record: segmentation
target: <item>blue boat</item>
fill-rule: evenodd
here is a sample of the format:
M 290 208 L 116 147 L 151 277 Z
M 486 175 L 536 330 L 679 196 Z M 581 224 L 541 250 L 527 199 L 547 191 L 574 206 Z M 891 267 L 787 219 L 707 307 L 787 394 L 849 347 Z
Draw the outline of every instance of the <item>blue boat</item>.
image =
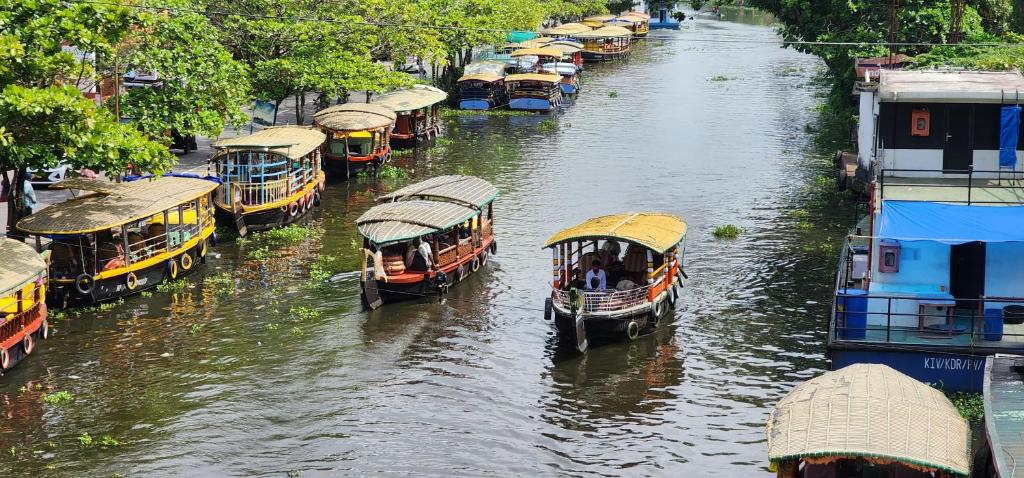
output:
M 557 74 L 561 76 L 561 81 L 559 85 L 564 95 L 573 95 L 577 94 L 580 88 L 580 81 L 578 69 L 573 63 L 561 62 L 556 62 L 552 63 L 545 63 L 539 66 L 539 72 Z
M 459 108 L 466 110 L 486 110 L 504 106 L 509 102 L 504 80 L 507 63 L 499 61 L 483 61 L 469 64 L 465 67 L 463 76 L 458 80 L 459 96 Z
M 509 107 L 514 110 L 535 111 L 550 112 L 562 103 L 562 91 L 560 85 L 562 77 L 556 74 L 533 73 L 508 75 L 505 80 L 509 93 Z

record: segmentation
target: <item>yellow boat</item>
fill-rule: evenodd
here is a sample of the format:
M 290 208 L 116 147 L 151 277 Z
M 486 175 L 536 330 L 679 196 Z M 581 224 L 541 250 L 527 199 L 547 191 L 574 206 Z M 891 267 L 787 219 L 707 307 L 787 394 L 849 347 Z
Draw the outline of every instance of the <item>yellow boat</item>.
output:
M 614 26 L 604 26 L 591 31 L 578 34 L 573 37 L 584 44 L 583 57 L 584 61 L 601 61 L 625 57 L 630 51 L 630 40 L 634 33 L 625 28 Z
M 12 239 L 0 238 L 0 255 L 3 259 L 0 263 L 0 375 L 12 368 L 35 350 L 37 340 L 48 338 L 47 308 L 45 303 L 48 254 L 40 255 L 30 246 Z
M 55 186 L 92 192 L 46 208 L 19 221 L 16 228 L 35 237 L 37 250 L 49 250 L 50 303 L 56 306 L 85 305 L 126 296 L 154 286 L 167 279 L 175 279 L 203 262 L 214 234 L 215 226 L 211 194 L 218 185 L 214 182 L 197 178 L 162 177 L 122 183 L 93 180 L 67 180 Z

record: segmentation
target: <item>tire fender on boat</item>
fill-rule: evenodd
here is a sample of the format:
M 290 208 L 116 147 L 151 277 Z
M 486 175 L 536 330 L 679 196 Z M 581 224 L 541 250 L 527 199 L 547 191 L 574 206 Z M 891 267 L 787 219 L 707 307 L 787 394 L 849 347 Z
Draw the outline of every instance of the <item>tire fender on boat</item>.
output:
M 655 324 L 659 321 L 663 311 L 663 301 L 657 301 L 652 304 L 651 309 L 650 316 L 651 314 L 651 319 Z
M 640 328 L 638 323 L 634 320 L 630 320 L 626 327 L 626 334 L 628 339 L 632 341 L 636 339 L 639 335 Z
M 491 254 L 496 254 L 497 252 L 497 242 L 493 240 L 490 246 L 490 250 Z
M 456 271 L 456 277 L 458 282 L 462 282 L 465 279 L 466 275 L 465 265 L 463 264 L 458 267 Z
M 472 271 L 475 272 L 480 269 L 480 260 L 478 257 L 474 257 L 470 262 L 470 266 Z
M 35 340 L 32 334 L 26 334 L 22 340 L 22 344 L 25 355 L 30 355 L 34 350 L 35 344 Z
M 297 202 L 292 202 L 288 208 L 288 212 L 290 216 L 294 216 L 298 215 L 299 207 Z
M 677 301 L 678 295 L 674 282 L 667 291 L 667 299 L 670 307 L 674 309 L 676 305 Z
M 134 291 L 138 285 L 138 281 L 137 277 L 133 272 L 129 272 L 126 276 L 125 280 L 125 284 L 126 288 L 130 291 Z
M 10 352 L 6 349 L 0 348 L 0 370 L 7 370 L 10 366 Z
M 182 270 L 187 271 L 191 269 L 194 263 L 190 253 L 186 252 L 181 256 L 179 260 L 181 265 Z
M 553 312 L 553 298 L 549 297 L 545 299 L 544 312 L 544 319 L 549 321 L 552 320 Z
M 173 259 L 169 259 L 167 263 L 167 271 L 169 276 L 172 280 L 177 278 L 178 274 L 178 267 L 177 262 Z
M 41 324 L 39 329 L 40 337 L 45 340 L 49 338 L 49 333 L 48 320 L 44 319 Z
M 91 274 L 84 273 L 75 278 L 75 287 L 76 291 L 83 295 L 89 295 L 92 293 L 95 283 L 94 277 Z
M 313 197 L 313 205 L 319 207 L 321 204 L 321 195 L 319 191 L 315 191 Z
M 486 266 L 488 261 L 488 252 L 489 251 L 485 250 L 481 252 L 480 257 L 480 265 L 482 266 Z

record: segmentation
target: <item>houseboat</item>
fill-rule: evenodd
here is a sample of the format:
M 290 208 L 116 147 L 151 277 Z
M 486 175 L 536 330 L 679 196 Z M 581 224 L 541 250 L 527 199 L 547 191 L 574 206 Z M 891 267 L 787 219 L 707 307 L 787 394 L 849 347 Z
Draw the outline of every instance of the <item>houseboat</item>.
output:
M 434 296 L 445 293 L 450 286 L 461 281 L 487 264 L 489 255 L 497 252 L 493 231 L 494 212 L 493 203 L 499 191 L 488 182 L 475 177 L 455 175 L 432 178 L 403 188 L 379 198 L 380 204 L 374 206 L 356 220 L 358 230 L 363 239 L 364 266 L 362 270 L 362 293 L 365 304 L 373 310 L 385 303 Z
M 327 173 L 340 175 L 346 179 L 363 170 L 376 170 L 390 159 L 391 152 L 390 141 L 390 134 L 397 117 L 392 110 L 379 105 L 363 103 L 346 103 L 321 110 L 314 115 L 314 123 L 327 137 L 322 146 L 321 156 L 323 160 L 323 168 Z
M 986 358 L 985 373 L 983 392 L 984 429 L 987 446 L 979 460 L 983 462 L 975 464 L 975 469 L 983 471 L 975 476 L 988 478 L 1011 478 L 1015 476 L 1017 464 L 1024 461 L 1024 416 L 1021 412 L 1024 407 L 1024 356 L 1012 355 L 997 355 Z
M 547 36 L 556 39 L 572 39 L 578 34 L 591 31 L 595 28 L 579 23 L 567 23 L 557 26 L 542 30 L 542 33 Z
M 561 85 L 562 77 L 557 74 L 532 73 L 516 74 L 507 76 L 505 80 L 510 95 L 509 107 L 514 110 L 535 111 L 552 111 L 560 105 L 562 100 L 562 94 Z
M 84 179 L 66 180 L 56 186 L 91 193 L 50 206 L 19 221 L 16 228 L 34 237 L 37 251 L 48 250 L 50 255 L 48 300 L 55 307 L 85 306 L 130 295 L 187 273 L 203 262 L 214 236 L 215 226 L 212 194 L 217 187 L 215 182 L 202 179 L 179 177 L 160 177 L 120 183 Z
M 426 85 L 414 85 L 413 87 L 381 94 L 372 100 L 372 104 L 376 104 L 390 109 L 398 115 L 391 135 L 392 141 L 404 144 L 414 143 L 420 139 L 430 139 L 436 137 L 440 130 L 440 104 L 447 99 L 447 93 L 437 88 Z
M 38 340 L 48 338 L 47 308 L 46 304 L 47 266 L 48 253 L 40 254 L 30 246 L 13 239 L 0 238 L 0 282 L 0 364 L 0 375 L 11 369 L 34 351 Z
M 769 467 L 780 478 L 819 477 L 897 478 L 906 477 L 952 478 L 969 476 L 971 471 L 971 429 L 967 422 L 942 392 L 885 365 L 871 364 L 856 364 L 820 375 L 795 387 L 770 411 L 766 431 Z
M 623 336 L 633 340 L 645 329 L 656 325 L 675 306 L 684 275 L 682 267 L 686 223 L 676 216 L 660 213 L 625 213 L 594 218 L 554 234 L 545 242 L 544 247 L 552 249 L 553 265 L 553 279 L 550 297 L 545 300 L 545 319 L 553 319 L 560 338 L 574 341 L 581 352 L 585 350 L 591 336 L 603 335 Z
M 596 29 L 604 27 L 607 22 L 615 19 L 616 15 L 612 14 L 601 14 L 599 15 L 594 15 L 584 18 L 580 23 L 592 29 Z
M 558 50 L 562 53 L 562 58 L 572 62 L 571 63 L 576 66 L 578 71 L 583 71 L 583 60 L 582 56 L 583 44 L 573 40 L 563 39 L 559 39 L 551 42 L 545 47 Z
M 557 62 L 563 59 L 564 54 L 560 49 L 550 48 L 543 47 L 545 48 L 529 48 L 519 49 L 513 52 L 511 55 L 513 59 L 528 57 L 537 58 L 534 63 L 535 67 L 543 63 Z M 536 72 L 536 69 L 528 71 L 519 71 L 525 73 Z
M 644 13 L 638 12 L 629 12 L 606 22 L 605 25 L 610 26 L 618 26 L 630 30 L 635 38 L 641 38 L 646 37 L 649 32 L 650 26 L 650 16 Z
M 582 42 L 584 46 L 582 54 L 584 61 L 603 61 L 626 57 L 630 50 L 630 40 L 632 36 L 632 32 L 624 28 L 613 26 L 605 26 L 586 33 L 575 34 L 574 38 Z
M 215 195 L 215 204 L 218 212 L 236 226 L 242 236 L 251 230 L 265 230 L 295 222 L 305 215 L 311 208 L 320 204 L 320 194 L 325 186 L 325 174 L 322 170 L 321 148 L 327 137 L 322 132 L 314 128 L 295 126 L 285 126 L 265 129 L 251 135 L 220 140 L 214 143 L 215 154 L 210 160 L 220 184 Z
M 859 135 L 858 165 L 868 178 L 869 211 L 846 242 L 841 253 L 827 347 L 834 369 L 861 362 L 886 364 L 915 378 L 951 391 L 982 391 L 984 358 L 995 353 L 1024 353 L 1024 276 L 1016 266 L 1024 260 L 1024 186 L 1019 182 L 1024 173 L 1021 158 L 1019 108 L 1007 100 L 1007 90 L 1024 89 L 1024 77 L 1017 73 L 882 71 L 877 90 L 861 93 L 862 114 Z
M 465 110 L 487 110 L 504 106 L 509 102 L 503 76 L 487 73 L 472 73 L 464 75 L 458 80 L 459 96 L 459 108 Z
M 581 85 L 579 72 L 577 68 L 573 63 L 563 62 L 554 62 L 550 63 L 540 64 L 539 71 L 543 73 L 554 74 L 558 74 L 561 78 L 560 86 L 561 90 L 564 95 L 576 95 L 579 91 Z

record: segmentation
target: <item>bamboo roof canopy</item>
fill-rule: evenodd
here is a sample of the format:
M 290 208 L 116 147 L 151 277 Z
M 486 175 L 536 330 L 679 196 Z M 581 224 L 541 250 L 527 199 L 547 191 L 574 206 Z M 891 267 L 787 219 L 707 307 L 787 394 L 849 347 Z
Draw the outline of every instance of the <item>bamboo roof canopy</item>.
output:
M 320 147 L 327 137 L 316 128 L 297 126 L 282 126 L 268 128 L 250 135 L 232 138 L 227 138 L 216 141 L 213 146 L 218 152 L 231 151 L 245 151 L 252 150 L 267 151 L 294 159 L 299 159 Z
M 314 124 L 336 131 L 357 131 L 368 130 L 390 126 L 395 122 L 397 115 L 390 109 L 376 104 L 360 103 L 347 103 L 330 107 L 320 111 L 314 115 Z
M 509 75 L 505 78 L 506 82 L 534 81 L 552 83 L 556 83 L 561 81 L 561 76 L 556 74 L 525 73 L 527 74 L 517 74 Z
M 447 99 L 447 93 L 435 87 L 426 85 L 413 85 L 413 88 L 398 90 L 378 95 L 371 103 L 376 104 L 393 110 L 396 112 L 404 112 L 423 108 L 438 103 Z
M 648 21 L 652 18 L 648 13 L 636 11 L 630 11 L 622 14 L 619 18 L 626 17 L 634 17 L 644 21 Z
M 644 213 L 627 213 L 597 217 L 561 231 L 549 237 L 543 246 L 546 248 L 569 241 L 603 239 L 618 239 L 638 244 L 658 252 L 665 252 L 676 246 L 686 234 L 687 226 L 685 222 L 676 216 L 663 213 L 646 212 Z
M 497 188 L 487 181 L 473 176 L 452 175 L 434 177 L 418 183 L 404 187 L 398 190 L 380 197 L 378 201 L 399 201 L 411 199 L 438 199 L 457 202 L 475 208 L 479 209 L 494 200 L 498 194 Z
M 630 30 L 616 26 L 604 26 L 594 30 L 576 35 L 577 38 L 606 38 L 627 37 L 632 36 L 632 32 Z
M 564 54 L 572 54 L 580 51 L 583 49 L 583 45 L 576 42 L 561 41 L 557 42 L 553 42 L 547 46 L 547 48 L 556 49 L 560 51 Z
M 615 14 L 601 14 L 599 15 L 595 15 L 584 18 L 585 21 L 604 22 L 615 18 Z
M 490 83 L 502 80 L 505 76 L 501 76 L 487 73 L 477 73 L 475 74 L 468 74 L 464 75 L 457 80 L 459 82 L 476 80 Z
M 217 187 L 216 182 L 201 179 L 166 176 L 123 183 L 108 193 L 99 193 L 83 196 L 50 206 L 19 221 L 16 228 L 31 234 L 82 234 L 115 227 L 127 223 L 147 218 L 166 210 L 209 193 Z
M 389 202 L 376 205 L 360 216 L 356 222 L 360 234 L 376 244 L 384 244 L 408 240 L 428 234 L 441 231 L 461 223 L 479 214 L 479 210 L 456 203 L 424 200 L 407 200 L 409 201 Z
M 47 264 L 43 258 L 33 247 L 16 240 L 5 238 L 0 238 L 0 255 L 3 259 L 0 263 L 0 296 L 5 296 L 23 287 L 29 282 L 34 280 L 47 269 Z
M 774 463 L 791 460 L 814 458 L 864 458 L 880 463 L 898 463 L 923 471 L 943 471 L 966 477 L 971 472 L 970 427 L 942 392 L 885 365 L 861 363 L 825 373 L 794 388 L 770 413 L 766 430 L 769 459 Z
M 547 37 L 540 37 L 529 40 L 526 40 L 521 42 L 511 43 L 506 46 L 509 48 L 515 49 L 532 48 L 540 48 L 554 40 L 553 38 Z
M 559 58 L 563 55 L 562 51 L 557 49 L 544 47 L 546 48 L 528 48 L 517 50 L 511 53 L 511 57 L 532 56 L 545 56 Z
M 592 27 L 579 23 L 568 23 L 543 30 L 541 33 L 553 35 L 571 35 L 591 31 Z
M 487 74 L 498 76 L 504 76 L 506 69 L 508 66 L 505 62 L 492 60 L 486 60 L 482 61 L 475 61 L 465 66 L 463 71 L 464 75 Z

